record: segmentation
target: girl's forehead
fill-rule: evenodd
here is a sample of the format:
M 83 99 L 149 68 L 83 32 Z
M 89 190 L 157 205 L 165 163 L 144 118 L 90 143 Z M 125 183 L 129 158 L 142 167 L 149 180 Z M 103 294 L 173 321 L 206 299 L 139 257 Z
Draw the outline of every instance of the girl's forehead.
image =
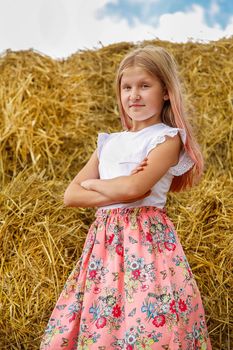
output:
M 130 66 L 132 67 L 128 67 L 123 70 L 121 82 L 122 81 L 129 79 L 139 80 L 144 79 L 159 79 L 153 74 L 152 74 L 145 69 L 145 68 L 138 66 Z

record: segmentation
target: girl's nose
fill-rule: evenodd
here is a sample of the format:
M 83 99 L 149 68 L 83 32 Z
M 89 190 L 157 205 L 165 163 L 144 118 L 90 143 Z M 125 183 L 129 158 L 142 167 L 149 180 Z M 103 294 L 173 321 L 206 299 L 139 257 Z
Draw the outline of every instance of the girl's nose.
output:
M 131 96 L 130 97 L 132 101 L 135 101 L 140 99 L 140 94 L 136 91 L 132 91 Z

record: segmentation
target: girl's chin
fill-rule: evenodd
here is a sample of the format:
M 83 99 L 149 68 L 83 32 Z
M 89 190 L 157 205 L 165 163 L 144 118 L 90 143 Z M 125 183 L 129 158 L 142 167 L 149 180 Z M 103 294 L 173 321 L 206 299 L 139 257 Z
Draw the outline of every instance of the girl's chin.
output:
M 143 116 L 145 117 L 135 116 L 129 116 L 131 120 L 138 121 L 143 121 L 151 118 L 151 116 L 145 116 L 147 117 Z

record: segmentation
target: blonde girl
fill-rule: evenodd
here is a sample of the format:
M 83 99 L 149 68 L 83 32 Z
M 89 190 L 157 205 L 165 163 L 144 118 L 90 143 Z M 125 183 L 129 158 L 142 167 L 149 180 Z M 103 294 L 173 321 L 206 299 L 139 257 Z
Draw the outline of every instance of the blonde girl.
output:
M 129 53 L 121 62 L 116 77 L 116 92 L 123 131 L 111 133 L 98 133 L 97 147 L 90 159 L 69 185 L 65 192 L 64 201 L 66 206 L 77 207 L 97 207 L 95 219 L 88 232 L 82 254 L 66 283 L 49 320 L 41 345 L 41 349 L 116 350 L 168 349 L 173 350 L 212 350 L 206 325 L 205 316 L 200 294 L 196 283 L 173 224 L 166 213 L 166 199 L 168 191 L 181 191 L 199 181 L 203 168 L 202 156 L 184 112 L 182 94 L 176 64 L 171 54 L 161 47 L 145 46 Z

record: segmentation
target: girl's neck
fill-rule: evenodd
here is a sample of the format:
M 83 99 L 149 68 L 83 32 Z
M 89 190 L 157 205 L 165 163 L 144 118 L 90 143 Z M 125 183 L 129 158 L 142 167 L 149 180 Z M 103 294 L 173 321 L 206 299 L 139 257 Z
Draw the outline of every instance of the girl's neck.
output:
M 161 119 L 157 120 L 148 120 L 147 122 L 147 120 L 143 122 L 133 121 L 132 126 L 127 130 L 131 132 L 136 132 L 141 130 L 145 128 L 153 125 L 162 123 Z

